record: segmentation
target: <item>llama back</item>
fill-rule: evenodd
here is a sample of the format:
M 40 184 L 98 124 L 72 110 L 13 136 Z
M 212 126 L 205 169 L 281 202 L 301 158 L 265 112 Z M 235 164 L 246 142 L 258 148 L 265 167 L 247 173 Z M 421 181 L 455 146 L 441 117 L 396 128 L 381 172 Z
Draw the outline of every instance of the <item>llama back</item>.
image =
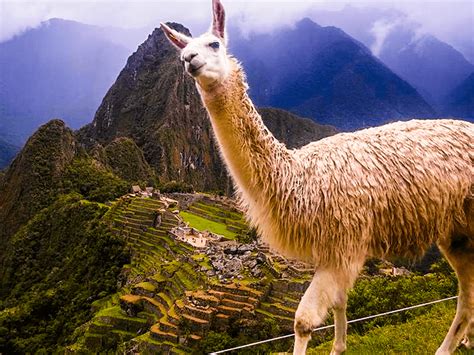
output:
M 261 231 L 272 246 L 284 253 L 318 263 L 341 265 L 352 261 L 351 257 L 358 258 L 363 254 L 378 256 L 401 255 L 412 257 L 422 255 L 429 245 L 441 238 L 447 237 L 454 223 L 466 224 L 466 217 L 463 210 L 463 202 L 474 183 L 474 125 L 463 121 L 447 120 L 426 121 L 415 120 L 407 122 L 400 122 L 352 133 L 339 134 L 308 145 L 293 153 L 300 168 L 300 181 L 293 181 L 278 199 L 288 204 L 282 208 L 273 208 Z M 305 211 L 303 215 L 296 215 L 291 218 L 282 218 L 280 210 L 287 214 L 293 211 Z M 328 238 L 334 245 L 327 248 Z M 301 250 L 307 250 L 305 255 L 301 256 Z

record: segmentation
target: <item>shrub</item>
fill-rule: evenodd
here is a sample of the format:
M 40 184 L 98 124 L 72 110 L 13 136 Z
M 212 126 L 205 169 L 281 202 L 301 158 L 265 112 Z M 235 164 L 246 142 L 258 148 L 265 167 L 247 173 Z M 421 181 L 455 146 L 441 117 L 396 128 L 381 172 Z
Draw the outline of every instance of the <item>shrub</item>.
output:
M 173 180 L 171 181 L 166 183 L 160 187 L 160 192 L 165 193 L 190 193 L 194 192 L 194 189 L 192 185 L 186 183 L 181 181 L 179 182 Z
M 74 160 L 65 173 L 62 183 L 63 189 L 65 193 L 75 192 L 79 193 L 89 200 L 99 202 L 104 202 L 112 200 L 122 195 L 126 194 L 129 188 L 129 184 L 104 168 L 99 166 L 91 158 L 82 158 Z
M 129 261 L 124 242 L 111 234 L 108 225 L 101 219 L 108 209 L 96 203 L 86 202 L 78 193 L 65 196 L 61 196 L 50 206 L 39 213 L 15 234 L 7 251 L 0 281 L 0 288 L 3 301 L 0 311 L 0 353 L 8 354 L 41 352 L 46 353 L 60 352 L 61 346 L 70 342 L 75 328 L 84 323 L 91 317 L 91 303 L 99 297 L 116 291 L 118 277 L 122 266 Z

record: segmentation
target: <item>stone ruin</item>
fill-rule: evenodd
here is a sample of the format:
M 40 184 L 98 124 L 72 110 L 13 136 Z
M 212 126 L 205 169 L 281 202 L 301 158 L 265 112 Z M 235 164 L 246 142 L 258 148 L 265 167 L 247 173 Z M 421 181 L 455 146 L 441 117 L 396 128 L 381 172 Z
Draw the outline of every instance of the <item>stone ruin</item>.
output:
M 130 194 L 133 196 L 137 196 L 154 198 L 159 199 L 161 198 L 160 190 L 156 189 L 153 187 L 145 187 L 144 191 L 143 189 L 138 185 L 133 185 L 130 190 Z
M 222 240 L 223 237 L 208 231 L 199 231 L 195 228 L 178 226 L 170 230 L 169 232 L 175 239 L 189 244 L 196 248 L 206 248 L 209 242 L 216 242 Z
M 205 271 L 208 277 L 216 276 L 222 282 L 229 282 L 235 279 L 240 280 L 244 278 L 244 274 L 257 278 L 261 277 L 263 273 L 262 269 L 263 265 L 269 266 L 266 255 L 259 250 L 256 242 L 248 244 L 240 244 L 234 241 L 226 241 L 228 242 L 213 243 L 205 250 L 205 254 L 209 259 L 212 269 Z

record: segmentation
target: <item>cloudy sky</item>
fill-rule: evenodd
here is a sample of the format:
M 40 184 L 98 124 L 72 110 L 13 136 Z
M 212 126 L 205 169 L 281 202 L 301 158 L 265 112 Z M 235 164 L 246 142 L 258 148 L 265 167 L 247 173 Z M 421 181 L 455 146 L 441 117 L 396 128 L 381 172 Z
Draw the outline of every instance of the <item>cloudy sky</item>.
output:
M 416 23 L 420 32 L 430 33 L 455 46 L 474 46 L 474 0 L 440 0 L 436 1 L 420 0 L 406 0 L 390 1 L 386 0 L 358 1 L 321 0 L 313 1 L 254 0 L 250 1 L 223 0 L 229 18 L 247 31 L 269 31 L 280 25 L 290 25 L 304 16 L 309 16 L 318 21 L 317 11 L 338 11 L 349 5 L 360 8 L 395 9 L 404 14 L 404 21 Z M 28 28 L 38 26 L 41 22 L 50 18 L 63 18 L 90 24 L 105 26 L 155 28 L 160 21 L 174 21 L 182 23 L 188 27 L 195 33 L 200 31 L 210 22 L 210 0 L 167 1 L 163 0 L 83 0 L 79 1 L 75 0 L 0 0 L 0 41 L 5 41 Z M 378 23 L 374 31 L 382 32 L 390 29 L 391 23 Z

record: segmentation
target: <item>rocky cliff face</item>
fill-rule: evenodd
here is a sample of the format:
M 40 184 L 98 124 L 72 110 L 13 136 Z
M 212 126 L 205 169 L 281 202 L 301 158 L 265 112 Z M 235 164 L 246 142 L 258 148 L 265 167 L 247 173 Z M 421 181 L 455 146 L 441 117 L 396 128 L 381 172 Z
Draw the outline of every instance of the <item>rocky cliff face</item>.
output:
M 156 29 L 129 59 L 114 85 L 109 90 L 97 112 L 93 122 L 79 131 L 80 140 L 88 147 L 98 143 L 105 146 L 118 137 L 130 137 L 142 149 L 146 160 L 156 171 L 161 182 L 175 180 L 190 183 L 198 190 L 226 190 L 229 184 L 229 180 L 214 141 L 211 125 L 193 80 L 184 71 L 176 51 L 169 43 L 160 29 Z M 293 147 L 304 142 L 312 141 L 335 132 L 333 129 L 323 128 L 307 120 L 302 120 L 281 110 L 262 110 L 265 120 L 271 130 L 286 143 Z M 178 31 L 189 34 L 189 30 L 178 24 L 171 24 Z
M 156 29 L 128 60 L 127 64 L 105 97 L 92 123 L 81 130 L 80 135 L 82 141 L 88 144 L 95 141 L 105 146 L 118 137 L 131 137 L 143 151 L 145 158 L 156 171 L 161 181 L 182 180 L 191 183 L 199 190 L 223 188 L 226 180 L 224 170 L 216 148 L 212 143 L 212 132 L 206 112 L 202 105 L 193 80 L 186 75 L 180 63 L 175 49 L 170 45 L 160 29 Z M 174 23 L 173 27 L 182 32 L 189 33 L 183 26 Z

